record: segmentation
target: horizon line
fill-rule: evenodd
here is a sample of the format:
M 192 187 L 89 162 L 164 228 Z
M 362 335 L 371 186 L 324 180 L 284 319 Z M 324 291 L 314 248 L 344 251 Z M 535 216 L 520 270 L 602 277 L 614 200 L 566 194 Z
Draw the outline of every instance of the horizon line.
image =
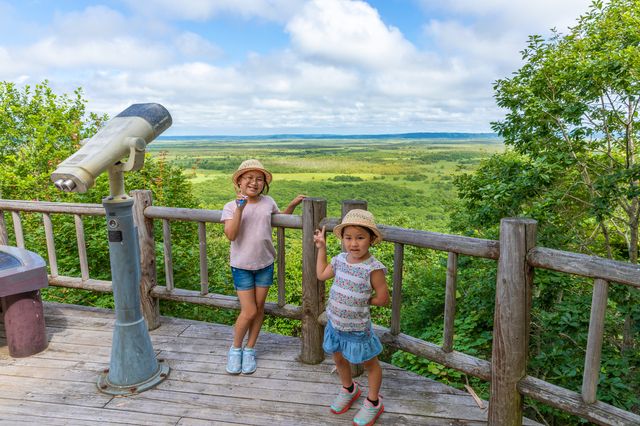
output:
M 309 138 L 349 138 L 364 137 L 368 138 L 377 137 L 401 137 L 442 136 L 454 137 L 469 136 L 500 137 L 496 132 L 449 132 L 443 131 L 441 132 L 414 132 L 392 133 L 284 133 L 262 134 L 247 135 L 233 134 L 215 135 L 217 134 L 205 134 L 163 135 L 158 136 L 158 139 L 183 138 L 284 138 L 288 137 Z

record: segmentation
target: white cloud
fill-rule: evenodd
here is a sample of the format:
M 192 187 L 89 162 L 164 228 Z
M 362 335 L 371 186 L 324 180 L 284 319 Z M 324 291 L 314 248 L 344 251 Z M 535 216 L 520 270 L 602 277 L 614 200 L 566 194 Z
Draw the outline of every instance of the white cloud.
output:
M 413 47 L 397 28 L 388 26 L 383 23 L 377 11 L 368 4 L 362 1 L 328 0 L 311 0 L 301 12 L 291 20 L 286 27 L 291 36 L 293 46 L 303 57 L 369 68 L 382 68 L 398 66 L 415 53 Z
M 134 102 L 160 102 L 168 108 L 174 119 L 172 134 L 299 132 L 322 132 L 489 131 L 489 122 L 501 118 L 492 96 L 492 81 L 509 75 L 520 66 L 520 54 L 530 33 L 544 33 L 550 27 L 571 24 L 586 7 L 588 0 L 557 2 L 451 0 L 447 2 L 423 1 L 425 10 L 439 13 L 425 14 L 421 36 L 403 34 L 401 30 L 385 22 L 374 7 L 362 0 L 186 0 L 179 2 L 167 0 L 124 0 L 132 9 L 119 10 L 122 2 L 56 13 L 45 22 L 38 22 L 34 13 L 20 20 L 15 8 L 0 1 L 0 10 L 11 14 L 0 18 L 0 79 L 31 84 L 50 79 L 53 89 L 68 93 L 83 86 L 89 110 L 114 115 Z M 208 28 L 220 24 L 245 25 L 250 37 L 254 28 L 271 32 L 277 25 L 256 25 L 256 19 L 281 25 L 274 49 L 245 47 L 246 40 L 234 40 L 231 48 L 223 38 L 211 39 Z M 241 49 L 233 59 L 231 49 Z M 17 38 L 5 36 L 13 30 Z
M 71 42 L 52 37 L 42 40 L 24 50 L 25 57 L 32 58 L 34 65 L 58 68 L 73 68 L 89 66 L 113 68 L 134 69 L 149 68 L 167 61 L 168 55 L 162 46 L 155 46 L 150 42 L 127 37 L 119 37 L 108 40 L 96 38 L 80 38 Z
M 174 42 L 178 52 L 187 57 L 192 58 L 194 57 L 203 59 L 214 60 L 222 55 L 222 49 L 213 43 L 195 33 L 189 31 L 185 31 L 177 36 Z

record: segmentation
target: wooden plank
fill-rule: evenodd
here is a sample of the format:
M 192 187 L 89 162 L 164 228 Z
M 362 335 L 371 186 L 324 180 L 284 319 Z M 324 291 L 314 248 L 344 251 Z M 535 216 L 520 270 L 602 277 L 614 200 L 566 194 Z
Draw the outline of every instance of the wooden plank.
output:
M 453 349 L 453 342 L 455 331 L 454 327 L 456 307 L 457 267 L 457 253 L 449 252 L 448 254 L 445 296 L 443 343 L 442 348 L 445 352 L 451 352 Z
M 81 277 L 83 281 L 89 280 L 89 274 L 87 256 L 86 245 L 85 241 L 83 221 L 81 216 L 76 214 L 74 217 L 76 233 L 77 244 L 81 273 Z
M 13 223 L 14 229 L 14 233 L 17 247 L 21 248 L 25 248 L 25 244 L 24 240 L 23 229 L 19 212 L 13 211 L 11 212 Z
M 47 202 L 41 201 L 7 200 L 0 200 L 0 210 L 31 212 L 48 213 L 57 213 L 76 214 L 98 216 L 105 216 L 105 212 L 103 206 L 100 204 L 74 203 Z
M 525 376 L 528 350 L 529 314 L 533 268 L 527 265 L 526 258 L 527 253 L 535 244 L 536 221 L 522 218 L 507 218 L 500 221 L 500 254 L 496 284 L 495 306 L 491 366 L 491 391 L 488 420 L 490 425 L 516 425 L 522 423 L 523 400 L 521 395 L 517 390 L 517 382 Z
M 111 424 L 150 425 L 148 424 L 174 426 L 180 417 L 167 414 L 160 415 L 152 412 L 138 413 L 134 411 L 121 411 L 83 406 L 77 406 L 70 404 L 56 404 L 43 402 L 7 399 L 0 399 L 0 412 L 7 415 L 26 420 L 35 417 L 35 413 L 39 413 L 41 417 L 51 418 L 55 421 L 66 420 L 70 425 L 82 422 L 90 422 L 94 425 Z
M 574 414 L 584 418 L 594 423 L 603 425 L 620 426 L 640 425 L 640 415 L 629 412 L 599 401 L 589 404 L 585 403 L 582 398 L 581 394 L 569 390 L 549 383 L 537 378 L 527 376 L 518 383 L 518 390 L 524 395 L 566 412 Z
M 199 252 L 200 280 L 200 284 L 201 288 L 200 293 L 201 295 L 205 295 L 209 293 L 208 288 L 208 264 L 207 257 L 206 234 L 206 224 L 203 222 L 198 222 L 198 230 Z
M 172 292 L 174 288 L 173 270 L 172 251 L 171 238 L 170 225 L 169 221 L 163 219 L 163 237 L 164 259 L 165 272 L 166 288 L 169 292 Z M 150 209 L 154 207 L 149 207 Z
M 374 328 L 383 343 L 393 347 L 413 354 L 418 355 L 446 366 L 485 380 L 490 380 L 491 376 L 491 364 L 487 361 L 460 352 L 454 351 L 447 353 L 439 346 L 401 333 L 395 336 L 388 331 L 384 331 L 382 327 Z
M 222 214 L 222 210 L 193 209 L 168 207 L 151 206 L 145 210 L 145 216 L 149 218 L 168 220 L 178 220 L 195 222 L 222 223 L 221 218 Z M 273 214 L 271 222 L 272 227 L 279 227 L 302 229 L 302 218 L 296 215 L 282 214 Z
M 324 282 L 317 279 L 316 270 L 316 262 L 317 250 L 313 241 L 313 235 L 320 222 L 326 215 L 326 200 L 318 198 L 304 198 L 302 205 L 303 236 L 302 253 L 302 334 L 303 337 L 300 358 L 302 362 L 313 364 L 321 362 L 324 358 L 324 352 L 322 348 L 322 342 L 324 328 L 317 321 L 319 315 L 324 309 L 325 286 Z
M 140 296 L 142 313 L 146 321 L 149 330 L 153 330 L 160 326 L 160 319 L 159 302 L 157 298 L 151 297 L 150 292 L 153 287 L 157 285 L 157 277 L 156 266 L 157 262 L 155 250 L 155 241 L 153 231 L 153 221 L 144 217 L 144 210 L 148 207 L 152 205 L 152 194 L 150 190 L 135 190 L 130 193 L 134 199 L 133 212 L 133 216 L 136 227 L 139 242 L 140 254 L 140 267 L 141 271 L 140 282 Z
M 397 335 L 400 331 L 400 327 L 402 299 L 402 285 L 403 273 L 404 251 L 404 244 L 395 243 L 394 248 L 393 284 L 392 290 L 391 315 L 390 333 Z
M 544 268 L 576 275 L 593 278 L 599 278 L 611 282 L 615 282 L 630 285 L 640 289 L 640 265 L 593 256 L 540 247 L 536 247 L 529 252 L 527 256 L 527 260 L 531 266 L 539 268 Z
M 240 305 L 236 296 L 230 296 L 218 294 L 213 294 L 201 295 L 199 291 L 188 290 L 184 289 L 175 289 L 171 290 L 167 287 L 161 286 L 155 286 L 151 292 L 152 296 L 165 300 L 184 302 L 228 309 L 240 310 Z M 271 315 L 294 319 L 302 319 L 303 307 L 288 304 L 280 308 L 277 303 L 267 302 L 265 305 L 265 313 Z
M 17 377 L 4 375 L 0 375 L 0 398 L 7 399 L 44 402 L 46 403 L 67 404 L 86 407 L 102 407 L 112 399 L 112 396 L 100 393 L 97 389 L 96 382 L 76 381 L 37 379 L 25 377 Z M 97 381 L 97 375 L 95 377 Z
M 497 260 L 499 256 L 499 241 L 489 240 L 425 231 L 381 225 L 377 225 L 381 232 L 385 241 L 396 243 L 406 244 L 448 252 L 456 252 L 461 254 L 492 259 Z M 320 222 L 320 226 L 326 226 L 327 231 L 332 231 L 335 226 L 339 223 L 339 219 L 335 218 L 327 218 Z
M 49 263 L 50 273 L 52 277 L 57 277 L 58 275 L 57 261 L 53 231 L 53 227 L 50 215 L 51 214 L 45 213 L 43 215 L 43 220 Z
M 91 279 L 84 279 L 77 277 L 73 277 L 61 276 L 53 277 L 49 276 L 49 285 L 63 287 L 82 289 L 106 293 L 112 292 L 112 285 L 111 281 L 107 281 Z
M 281 227 L 278 227 L 276 232 L 277 236 L 277 283 L 278 301 L 277 303 L 280 308 L 286 305 L 285 283 L 286 262 L 285 241 L 285 228 Z
M 595 279 L 592 297 L 592 301 L 588 334 L 587 348 L 585 358 L 582 388 L 582 397 L 584 402 L 589 404 L 594 403 L 597 399 L 596 394 L 599 381 L 600 373 L 601 354 L 603 341 L 606 310 L 608 297 L 608 285 L 607 281 L 600 279 Z
M 3 210 L 0 210 L 0 245 L 8 245 L 8 236 L 5 218 Z

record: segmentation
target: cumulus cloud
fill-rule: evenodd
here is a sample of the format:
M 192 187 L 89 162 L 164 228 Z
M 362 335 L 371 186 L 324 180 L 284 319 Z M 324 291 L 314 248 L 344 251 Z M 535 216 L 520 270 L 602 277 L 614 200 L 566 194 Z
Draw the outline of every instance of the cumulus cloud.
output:
M 171 0 L 127 1 L 77 9 L 60 9 L 46 21 L 37 23 L 35 14 L 21 15 L 0 0 L 0 36 L 0 78 L 22 84 L 50 80 L 53 88 L 67 93 L 82 85 L 92 111 L 114 115 L 134 102 L 160 102 L 168 108 L 174 119 L 172 134 L 240 134 L 278 132 L 359 133 L 421 131 L 489 131 L 489 122 L 501 118 L 492 98 L 492 82 L 519 68 L 520 54 L 528 35 L 571 24 L 589 0 L 569 0 L 560 3 L 495 0 L 486 1 L 454 0 L 447 2 L 422 1 L 424 16 L 421 33 L 410 36 L 384 20 L 372 4 L 361 0 Z M 222 50 L 242 46 L 242 39 L 229 48 L 224 39 L 213 39 L 209 30 L 225 20 L 223 24 L 246 25 L 250 32 L 257 21 L 270 22 L 269 29 L 282 29 L 274 49 L 248 49 L 236 56 Z M 7 37 L 12 30 L 17 37 Z
M 412 45 L 406 40 L 398 29 L 384 24 L 377 11 L 368 4 L 362 1 L 326 0 L 311 0 L 298 15 L 293 17 L 286 27 L 291 36 L 293 46 L 302 57 L 353 65 L 369 68 L 383 68 L 400 64 L 404 62 L 415 53 Z

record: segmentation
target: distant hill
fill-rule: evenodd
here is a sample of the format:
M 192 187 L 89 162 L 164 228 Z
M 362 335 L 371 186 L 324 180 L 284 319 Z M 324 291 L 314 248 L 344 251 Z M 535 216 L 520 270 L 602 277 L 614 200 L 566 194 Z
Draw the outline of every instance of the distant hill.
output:
M 417 133 L 385 134 L 356 134 L 352 135 L 336 134 L 284 134 L 241 136 L 208 135 L 186 136 L 160 136 L 157 140 L 190 141 L 215 140 L 224 141 L 247 140 L 299 140 L 303 139 L 312 140 L 332 139 L 333 140 L 342 139 L 346 140 L 353 139 L 454 139 L 458 140 L 463 139 L 499 139 L 498 135 L 494 133 L 462 133 L 440 132 L 419 132 Z

